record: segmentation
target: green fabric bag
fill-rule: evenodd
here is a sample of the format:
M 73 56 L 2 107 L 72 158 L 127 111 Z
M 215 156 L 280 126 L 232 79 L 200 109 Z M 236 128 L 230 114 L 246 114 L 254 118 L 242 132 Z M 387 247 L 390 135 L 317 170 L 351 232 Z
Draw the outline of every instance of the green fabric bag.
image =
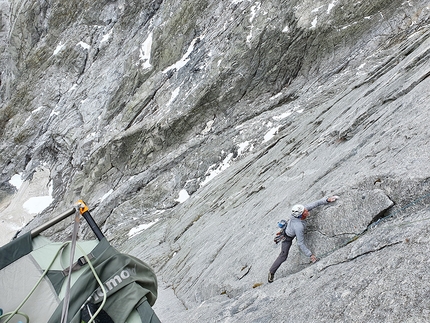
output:
M 111 246 L 105 238 L 100 241 L 79 241 L 78 244 L 84 253 L 77 248 L 74 261 L 78 263 L 77 270 L 72 273 L 72 283 L 70 291 L 70 300 L 67 322 L 74 323 L 81 323 L 81 311 L 89 301 L 97 307 L 103 303 L 103 294 L 91 268 L 88 263 L 82 261 L 84 255 L 90 255 L 90 261 L 97 275 L 100 279 L 107 293 L 106 301 L 102 308 L 105 314 L 115 323 L 160 323 L 151 306 L 155 303 L 157 296 L 157 282 L 156 275 L 148 265 L 135 257 L 121 253 Z M 66 276 L 68 271 L 63 268 L 64 263 L 69 263 L 70 247 L 66 244 L 52 242 L 40 236 L 32 239 L 27 235 L 21 239 L 13 241 L 0 250 L 0 305 L 5 314 L 16 311 L 27 315 L 31 322 L 38 322 L 57 323 L 61 321 Z M 23 320 L 23 316 L 17 314 L 8 322 L 15 323 Z M 17 310 L 18 306 L 28 297 L 23 305 Z

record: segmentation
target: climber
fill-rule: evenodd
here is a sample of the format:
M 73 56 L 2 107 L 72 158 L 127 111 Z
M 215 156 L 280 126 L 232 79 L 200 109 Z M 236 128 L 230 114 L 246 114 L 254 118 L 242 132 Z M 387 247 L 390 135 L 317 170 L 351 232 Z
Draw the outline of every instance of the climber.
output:
M 280 254 L 272 265 L 269 270 L 268 280 L 269 284 L 273 282 L 275 273 L 282 263 L 287 259 L 290 247 L 295 236 L 297 240 L 298 245 L 304 254 L 309 257 L 312 263 L 316 263 L 317 258 L 307 247 L 304 242 L 304 231 L 306 222 L 304 220 L 309 216 L 309 211 L 319 206 L 328 204 L 335 201 L 340 197 L 336 196 L 332 196 L 330 197 L 321 199 L 304 206 L 299 204 L 292 207 L 291 214 L 289 221 L 282 220 L 278 222 L 278 227 L 282 230 L 277 233 L 274 240 L 276 244 L 282 241 Z

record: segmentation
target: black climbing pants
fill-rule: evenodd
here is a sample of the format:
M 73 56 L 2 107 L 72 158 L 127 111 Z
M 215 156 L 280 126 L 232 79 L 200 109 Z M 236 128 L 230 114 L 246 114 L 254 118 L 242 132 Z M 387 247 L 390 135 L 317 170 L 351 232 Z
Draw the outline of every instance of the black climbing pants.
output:
M 282 263 L 286 261 L 292 242 L 294 238 L 292 237 L 286 236 L 286 239 L 282 242 L 281 247 L 281 251 L 279 255 L 275 261 L 272 265 L 269 270 L 270 273 L 275 274 L 275 273 Z

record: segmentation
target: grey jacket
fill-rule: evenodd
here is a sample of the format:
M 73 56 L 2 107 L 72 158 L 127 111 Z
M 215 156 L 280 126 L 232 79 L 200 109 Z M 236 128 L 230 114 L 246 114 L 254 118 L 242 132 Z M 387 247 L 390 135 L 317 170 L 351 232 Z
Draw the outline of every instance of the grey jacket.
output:
M 295 217 L 291 215 L 285 230 L 286 235 L 293 237 L 297 237 L 297 241 L 298 245 L 304 254 L 309 257 L 313 254 L 304 243 L 304 230 L 306 225 L 305 221 Z M 310 211 L 315 208 L 322 205 L 328 204 L 327 197 L 318 200 L 313 202 L 307 205 L 304 205 L 306 210 Z

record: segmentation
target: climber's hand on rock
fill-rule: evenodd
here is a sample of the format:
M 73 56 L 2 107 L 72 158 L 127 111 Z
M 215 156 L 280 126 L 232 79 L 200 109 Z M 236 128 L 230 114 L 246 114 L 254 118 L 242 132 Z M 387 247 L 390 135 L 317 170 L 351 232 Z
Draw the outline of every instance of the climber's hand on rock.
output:
M 338 198 L 339 200 L 339 196 L 332 196 L 328 198 L 327 197 L 327 202 L 335 202 Z

